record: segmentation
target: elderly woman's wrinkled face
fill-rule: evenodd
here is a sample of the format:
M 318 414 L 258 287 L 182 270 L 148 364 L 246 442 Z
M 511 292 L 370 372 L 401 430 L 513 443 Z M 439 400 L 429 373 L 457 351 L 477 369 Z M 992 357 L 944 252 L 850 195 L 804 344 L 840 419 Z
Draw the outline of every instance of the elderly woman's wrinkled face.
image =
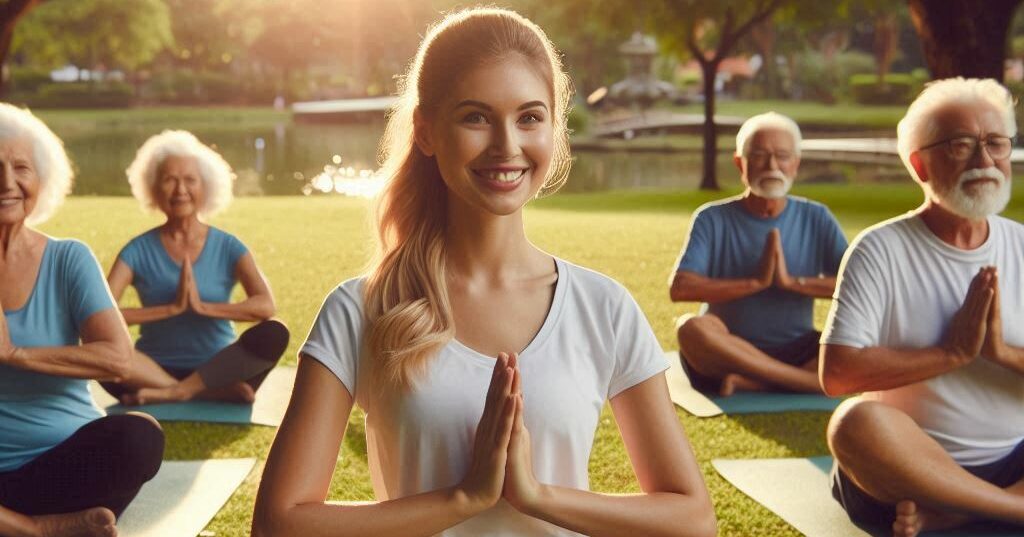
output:
M 30 139 L 23 138 L 0 139 L 0 225 L 6 225 L 22 223 L 35 207 L 41 185 L 33 156 L 33 145 Z
M 188 156 L 167 156 L 158 168 L 154 193 L 154 200 L 158 208 L 169 217 L 182 218 L 197 215 L 205 200 L 204 186 L 196 158 Z

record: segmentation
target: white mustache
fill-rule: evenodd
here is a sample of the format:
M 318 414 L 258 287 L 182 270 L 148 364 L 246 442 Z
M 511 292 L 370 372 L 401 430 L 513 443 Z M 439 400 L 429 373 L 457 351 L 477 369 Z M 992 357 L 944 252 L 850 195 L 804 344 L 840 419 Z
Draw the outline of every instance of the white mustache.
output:
M 785 182 L 789 181 L 788 177 L 780 171 L 776 170 L 772 170 L 762 174 L 757 177 L 757 181 L 760 182 L 766 179 L 774 179 Z
M 996 181 L 1001 184 L 1007 180 L 1005 175 L 997 167 L 987 167 L 989 168 L 967 170 L 961 173 L 958 178 L 958 187 L 962 187 L 966 182 L 984 178 L 997 180 Z

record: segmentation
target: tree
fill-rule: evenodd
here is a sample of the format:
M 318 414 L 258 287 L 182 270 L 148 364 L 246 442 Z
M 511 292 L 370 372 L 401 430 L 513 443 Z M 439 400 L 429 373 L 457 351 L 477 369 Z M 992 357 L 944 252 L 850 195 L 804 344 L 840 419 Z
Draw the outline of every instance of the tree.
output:
M 715 82 L 719 66 L 724 59 L 732 54 L 741 39 L 750 33 L 754 26 L 770 17 L 782 4 L 784 0 L 718 0 L 711 2 L 700 0 L 661 0 L 660 8 L 653 18 L 653 26 L 663 41 L 681 55 L 687 54 L 693 57 L 701 67 L 704 88 L 703 171 L 700 189 L 719 190 L 716 174 L 717 142 L 717 127 L 714 121 L 715 101 Z
M 38 7 L 24 20 L 15 36 L 13 50 L 27 62 L 55 66 L 68 62 L 88 68 L 133 70 L 149 62 L 161 51 L 172 43 L 168 8 L 162 0 L 135 0 L 128 2 L 117 0 L 49 0 Z
M 987 0 L 982 3 L 972 0 L 908 0 L 912 20 L 921 41 L 926 61 L 933 79 L 938 79 L 958 76 L 1003 79 L 1008 30 L 1021 0 Z
M 10 50 L 16 25 L 31 9 L 41 2 L 41 0 L 1 0 L 0 5 L 0 66 L 2 66 L 2 75 L 0 75 L 0 92 L 1 94 L 8 80 L 8 73 L 6 67 L 6 60 Z

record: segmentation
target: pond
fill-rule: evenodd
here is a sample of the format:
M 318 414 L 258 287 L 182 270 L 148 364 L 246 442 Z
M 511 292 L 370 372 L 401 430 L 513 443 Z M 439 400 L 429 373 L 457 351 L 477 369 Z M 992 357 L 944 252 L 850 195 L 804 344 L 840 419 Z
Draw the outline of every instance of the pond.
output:
M 240 195 L 296 195 L 335 192 L 359 193 L 373 190 L 372 174 L 377 167 L 377 145 L 384 128 L 383 120 L 365 123 L 323 124 L 297 123 L 285 117 L 275 121 L 237 122 L 211 120 L 197 121 L 192 117 L 177 122 L 172 118 L 156 122 L 130 120 L 82 124 L 72 121 L 55 121 L 50 124 L 63 139 L 77 169 L 75 195 L 130 195 L 124 172 L 141 143 L 148 137 L 169 127 L 191 130 L 204 142 L 214 145 L 237 171 L 236 192 Z M 609 151 L 574 151 L 574 166 L 563 192 L 588 192 L 625 189 L 690 190 L 697 187 L 701 176 L 701 154 L 694 149 L 674 152 L 658 151 L 628 152 L 620 149 Z M 898 163 L 891 166 L 845 165 L 829 162 L 810 162 L 805 159 L 800 176 L 801 180 L 868 180 L 889 174 L 903 176 Z M 718 174 L 722 186 L 736 185 L 738 178 L 727 147 L 720 147 Z

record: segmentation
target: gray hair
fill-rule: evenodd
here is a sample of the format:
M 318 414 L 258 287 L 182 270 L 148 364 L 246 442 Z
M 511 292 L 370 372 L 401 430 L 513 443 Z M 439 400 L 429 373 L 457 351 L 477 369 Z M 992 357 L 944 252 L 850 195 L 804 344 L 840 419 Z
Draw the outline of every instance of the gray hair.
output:
M 993 106 L 1002 114 L 1007 136 L 1015 136 L 1017 132 L 1013 97 L 1007 89 L 994 79 L 984 79 L 956 77 L 930 82 L 909 107 L 905 115 L 899 122 L 897 128 L 897 150 L 902 161 L 913 178 L 920 182 L 920 178 L 910 161 L 910 155 L 933 137 L 936 129 L 934 114 L 939 110 L 953 103 L 972 104 L 986 103 Z
M 800 157 L 800 147 L 802 139 L 800 128 L 794 120 L 784 115 L 771 111 L 748 118 L 739 129 L 736 139 L 736 156 L 746 156 L 751 138 L 758 132 L 766 130 L 780 130 L 790 134 L 794 144 L 794 151 L 796 156 Z
M 199 215 L 203 217 L 210 216 L 226 208 L 233 199 L 232 187 L 235 177 L 229 164 L 214 150 L 197 139 L 192 133 L 182 130 L 166 130 L 161 133 L 150 137 L 139 149 L 133 161 L 126 171 L 133 195 L 145 209 L 155 209 L 156 205 L 153 198 L 159 168 L 169 156 L 193 157 L 197 163 L 205 194 L 204 204 L 199 210 Z
M 22 109 L 6 103 L 0 103 L 0 140 L 25 139 L 32 143 L 33 151 L 33 165 L 40 181 L 40 187 L 37 201 L 31 213 L 26 217 L 26 224 L 33 225 L 45 222 L 63 202 L 66 196 L 71 190 L 74 173 L 62 141 L 39 119 L 27 109 Z

